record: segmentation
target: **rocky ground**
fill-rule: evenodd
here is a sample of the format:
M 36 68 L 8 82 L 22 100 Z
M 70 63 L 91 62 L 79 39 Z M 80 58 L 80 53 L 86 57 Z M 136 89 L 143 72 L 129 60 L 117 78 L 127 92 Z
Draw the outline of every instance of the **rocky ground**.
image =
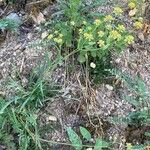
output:
M 81 72 L 80 73 L 81 68 L 79 68 L 75 74 L 68 78 L 66 76 L 65 63 L 56 69 L 53 76 L 53 80 L 57 83 L 58 82 L 64 84 L 63 88 L 60 92 L 61 98 L 55 99 L 53 103 L 48 104 L 44 110 L 40 112 L 41 125 L 46 124 L 49 122 L 53 122 L 56 126 L 60 126 L 57 131 L 45 133 L 44 137 L 48 140 L 52 140 L 57 141 L 64 142 L 68 141 L 65 134 L 64 130 L 64 126 L 71 126 L 76 128 L 83 124 L 90 130 L 91 130 L 94 136 L 103 135 L 103 134 L 111 140 L 116 141 L 120 144 L 116 145 L 116 149 L 124 150 L 125 142 L 128 142 L 126 128 L 127 130 L 127 126 L 123 124 L 110 125 L 107 120 L 109 117 L 118 116 L 123 117 L 129 112 L 134 110 L 131 105 L 124 100 L 120 96 L 116 90 L 112 85 L 106 84 L 102 84 L 98 87 L 94 88 L 90 87 L 90 93 L 89 90 L 87 95 L 91 97 L 87 99 L 85 87 L 80 80 Z M 44 61 L 44 54 L 45 50 L 40 47 L 38 49 L 30 45 L 35 41 L 42 38 L 42 36 L 34 22 L 31 27 L 21 26 L 20 30 L 18 30 L 17 35 L 8 31 L 4 40 L 0 42 L 0 94 L 4 96 L 8 93 L 4 85 L 9 76 L 15 77 L 18 73 L 23 84 L 28 84 L 28 76 L 33 68 L 34 68 Z M 147 35 L 144 37 L 139 36 L 140 33 L 137 33 L 137 39 L 136 43 L 131 46 L 118 56 L 119 55 L 113 55 L 113 65 L 120 70 L 125 73 L 129 74 L 133 78 L 138 75 L 144 80 L 149 90 L 150 90 L 150 35 Z M 127 89 L 121 85 L 119 91 L 123 93 L 127 94 Z M 68 149 L 70 148 L 59 146 L 54 149 Z M 99 8 L 100 10 L 104 10 Z

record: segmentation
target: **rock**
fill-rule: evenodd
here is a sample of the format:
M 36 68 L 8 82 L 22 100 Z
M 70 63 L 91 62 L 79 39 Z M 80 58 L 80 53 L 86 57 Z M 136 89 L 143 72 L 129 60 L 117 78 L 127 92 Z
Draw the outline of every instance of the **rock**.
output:
M 121 60 L 121 58 L 118 58 L 114 61 L 118 64 L 119 64 Z
M 129 16 L 132 17 L 136 14 L 137 10 L 136 8 L 134 9 L 129 11 Z
M 18 23 L 16 24 L 21 24 L 22 23 L 21 18 L 17 15 L 19 14 L 14 13 L 10 13 L 7 17 L 6 15 L 6 19 L 14 20 L 12 21 Z
M 41 38 L 44 39 L 48 36 L 48 32 L 46 31 L 42 33 Z
M 145 40 L 144 35 L 141 31 L 139 34 L 138 32 L 138 38 L 143 42 Z

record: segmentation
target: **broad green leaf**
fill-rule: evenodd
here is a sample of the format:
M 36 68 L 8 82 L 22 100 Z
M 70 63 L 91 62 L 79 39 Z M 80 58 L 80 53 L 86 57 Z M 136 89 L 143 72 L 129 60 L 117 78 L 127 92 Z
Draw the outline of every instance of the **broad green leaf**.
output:
M 91 50 L 91 53 L 92 57 L 96 57 L 97 55 L 97 51 L 95 50 Z
M 108 143 L 104 141 L 101 139 L 96 139 L 96 143 L 94 147 L 94 150 L 102 150 L 102 148 L 107 148 L 108 147 Z
M 90 140 L 91 139 L 91 135 L 89 131 L 85 128 L 80 126 L 80 131 L 84 139 L 85 137 L 86 140 Z
M 67 128 L 67 133 L 69 137 L 69 139 L 73 145 L 72 145 L 75 149 L 76 150 L 82 150 L 82 142 L 80 138 L 74 130 L 70 127 Z
M 146 136 L 150 137 L 150 132 L 145 132 L 145 136 Z

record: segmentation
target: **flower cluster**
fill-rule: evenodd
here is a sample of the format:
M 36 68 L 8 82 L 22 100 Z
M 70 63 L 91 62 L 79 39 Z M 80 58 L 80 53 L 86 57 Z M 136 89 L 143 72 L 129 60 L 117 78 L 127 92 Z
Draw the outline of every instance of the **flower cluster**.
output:
M 114 13 L 117 15 L 121 15 L 123 12 L 123 10 L 119 7 L 115 7 L 114 9 Z
M 131 44 L 134 42 L 134 37 L 132 35 L 127 35 L 129 36 L 126 36 L 124 41 L 126 42 L 124 43 Z
M 117 30 L 120 32 L 124 32 L 125 30 L 125 26 L 120 24 L 117 26 Z
M 106 17 L 105 15 L 104 21 L 107 22 L 113 21 L 114 19 L 111 15 L 107 15 Z
M 104 47 L 105 46 L 105 42 L 103 40 L 99 40 L 98 43 L 99 47 Z
M 143 25 L 140 21 L 136 21 L 134 24 L 134 27 L 137 29 L 142 29 Z
M 122 8 L 117 6 L 113 10 L 112 15 L 106 15 L 98 17 L 94 20 L 90 22 L 83 18 L 77 22 L 73 20 L 69 21 L 65 23 L 66 27 L 66 32 L 69 31 L 70 36 L 65 37 L 61 33 L 64 32 L 64 28 L 61 32 L 61 29 L 55 31 L 54 34 L 48 34 L 47 39 L 52 41 L 57 44 L 57 45 L 62 46 L 62 44 L 67 45 L 73 44 L 72 39 L 68 39 L 68 37 L 73 37 L 73 41 L 77 44 L 73 46 L 79 51 L 79 56 L 78 60 L 82 63 L 86 61 L 86 58 L 90 55 L 95 58 L 96 57 L 102 58 L 105 54 L 106 56 L 110 50 L 113 49 L 119 52 L 125 47 L 129 45 L 130 44 L 134 43 L 134 36 L 130 34 L 130 30 L 126 28 L 125 24 L 121 19 L 124 12 Z M 136 29 L 142 29 L 143 25 L 142 23 L 143 19 L 135 17 L 132 19 L 136 18 L 136 21 L 134 21 L 133 26 Z M 136 0 L 129 0 L 128 6 L 128 10 L 130 11 L 134 11 L 138 5 L 137 4 Z M 93 68 L 97 67 L 96 66 L 96 65 L 93 62 L 89 65 Z M 70 27 L 70 30 L 67 29 Z M 120 18 L 120 20 L 117 19 Z
M 59 33 L 61 34 L 57 34 L 60 32 L 56 31 L 55 31 L 53 36 L 53 34 L 49 34 L 47 37 L 48 40 L 52 40 L 58 44 L 61 45 L 63 44 L 63 40 L 62 37 L 63 39 L 63 34 Z
M 94 39 L 93 35 L 90 33 L 84 33 L 84 36 L 86 40 L 91 41 Z
M 103 37 L 105 33 L 103 32 L 105 31 L 100 31 L 102 30 L 98 31 L 98 35 L 99 37 Z
M 136 6 L 137 5 L 133 2 L 130 2 L 128 5 L 128 6 L 130 9 L 134 9 Z
M 110 38 L 111 38 L 115 40 L 115 39 L 120 40 L 121 39 L 121 35 L 117 30 L 113 30 L 110 32 L 110 36 L 109 34 Z
M 101 24 L 101 20 L 100 19 L 96 19 L 94 22 L 94 24 L 98 26 L 99 25 Z

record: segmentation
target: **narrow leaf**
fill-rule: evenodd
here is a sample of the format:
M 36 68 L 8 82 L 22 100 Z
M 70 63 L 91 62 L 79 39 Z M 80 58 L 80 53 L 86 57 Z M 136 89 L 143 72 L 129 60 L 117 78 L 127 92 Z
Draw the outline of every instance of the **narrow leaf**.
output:
M 85 128 L 80 126 L 80 131 L 83 137 L 84 138 L 89 141 L 91 139 L 91 135 L 89 131 Z

